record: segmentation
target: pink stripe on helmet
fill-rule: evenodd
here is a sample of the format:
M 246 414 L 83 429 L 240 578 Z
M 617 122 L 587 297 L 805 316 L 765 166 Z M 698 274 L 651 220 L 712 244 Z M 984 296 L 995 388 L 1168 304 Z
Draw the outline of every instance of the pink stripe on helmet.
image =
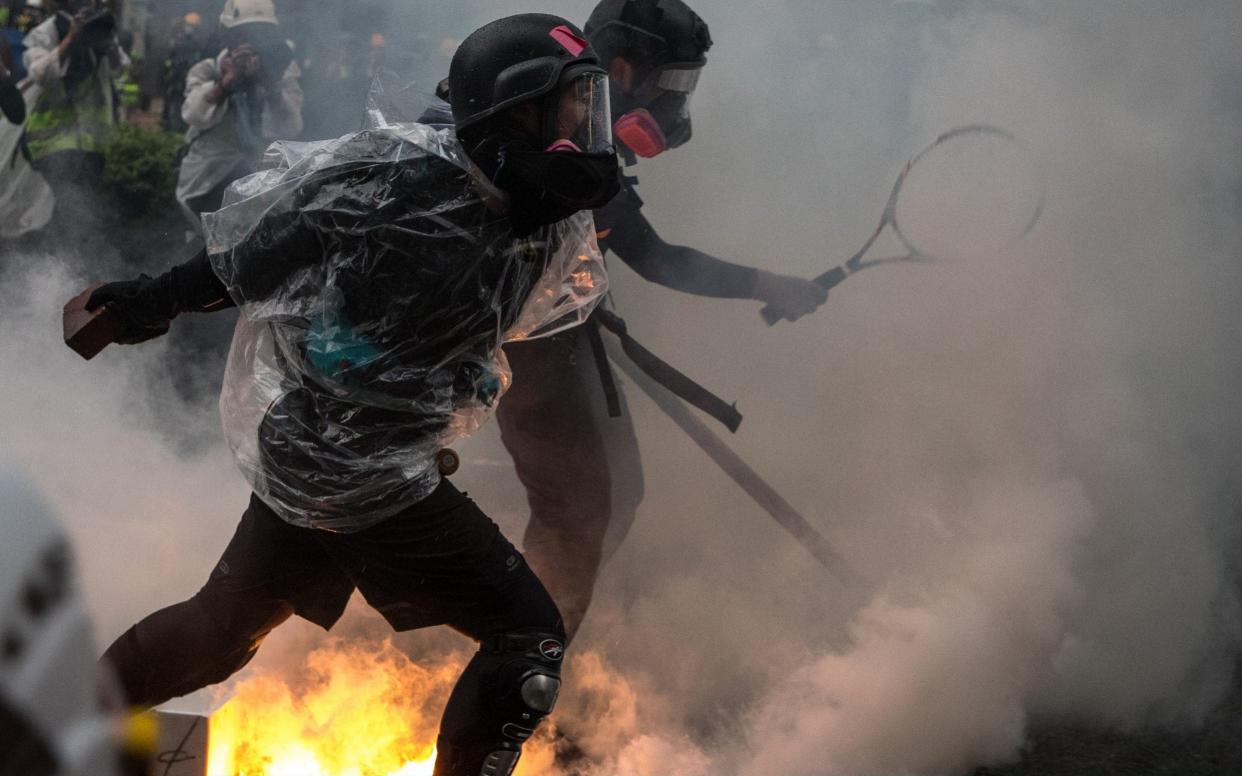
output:
M 561 25 L 552 29 L 549 34 L 554 39 L 559 43 L 573 56 L 579 56 L 589 45 L 588 41 L 577 35 L 572 29 L 565 25 Z

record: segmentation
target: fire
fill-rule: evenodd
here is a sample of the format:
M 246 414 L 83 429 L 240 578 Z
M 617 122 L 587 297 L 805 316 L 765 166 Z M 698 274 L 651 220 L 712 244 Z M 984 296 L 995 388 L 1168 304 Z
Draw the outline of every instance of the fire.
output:
M 206 776 L 431 776 L 435 758 L 434 744 L 442 711 L 455 682 L 472 654 L 459 651 L 417 663 L 388 642 L 348 642 L 336 639 L 311 652 L 296 670 L 261 670 L 235 687 L 228 701 L 209 717 Z M 596 654 L 579 655 L 583 668 L 582 696 L 569 712 L 573 718 L 607 720 L 610 727 L 633 728 L 633 693 L 623 679 L 609 671 Z M 552 776 L 565 773 L 557 764 L 557 724 L 549 719 L 526 745 L 514 776 Z M 598 732 L 581 741 L 596 749 Z M 588 724 L 578 735 L 594 727 Z
M 441 712 L 450 691 L 468 656 L 460 653 L 429 667 L 417 665 L 387 641 L 376 644 L 333 643 L 310 654 L 304 666 L 291 677 L 262 672 L 239 685 L 231 699 L 210 718 L 207 776 L 431 776 L 434 760 L 434 742 Z

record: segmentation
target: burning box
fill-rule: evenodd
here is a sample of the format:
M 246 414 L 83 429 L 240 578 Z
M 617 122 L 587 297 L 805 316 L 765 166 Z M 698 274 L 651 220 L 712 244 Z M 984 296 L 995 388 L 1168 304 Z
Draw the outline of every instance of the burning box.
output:
M 435 757 L 434 744 L 440 716 L 456 678 L 471 654 L 457 651 L 421 667 L 390 643 L 344 643 L 336 640 L 306 656 L 305 663 L 252 669 L 246 678 L 230 686 L 173 702 L 155 711 L 158 730 L 151 771 L 152 776 L 431 776 Z
M 209 717 L 191 713 L 157 710 L 158 733 L 157 742 L 150 771 L 155 776 L 208 776 L 208 743 Z

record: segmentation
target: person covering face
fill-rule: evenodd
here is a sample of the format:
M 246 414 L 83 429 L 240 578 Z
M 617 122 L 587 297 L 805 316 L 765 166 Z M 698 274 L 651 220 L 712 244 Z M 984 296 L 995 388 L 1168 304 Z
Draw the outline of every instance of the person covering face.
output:
M 220 22 L 227 48 L 193 65 L 186 75 L 180 116 L 189 128 L 186 137 L 187 149 L 178 172 L 176 199 L 195 230 L 200 229 L 199 215 L 219 208 L 225 190 L 233 181 L 256 170 L 265 148 L 276 139 L 294 139 L 303 129 L 303 94 L 300 82 L 301 73 L 278 22 L 272 0 L 228 0 L 221 14 Z
M 178 313 L 238 306 L 241 311 L 220 402 L 226 437 L 254 493 L 234 537 L 198 595 L 145 618 L 119 638 L 106 653 L 135 705 L 152 705 L 226 678 L 250 660 L 269 631 L 294 613 L 329 629 L 356 588 L 398 631 L 447 623 L 481 644 L 447 703 L 437 747 L 436 776 L 505 776 L 513 771 L 523 743 L 552 708 L 559 689 L 565 635 L 557 607 L 522 557 L 477 506 L 451 485 L 440 465 L 446 446 L 482 424 L 511 382 L 500 344 L 563 330 L 580 322 L 607 289 L 589 212 L 616 193 L 618 171 L 608 115 L 606 76 L 580 30 L 559 17 L 525 13 L 486 25 L 464 41 L 453 62 L 455 132 L 380 116 L 372 128 L 328 142 L 273 144 L 274 168 L 245 177 L 228 188 L 221 209 L 203 217 L 208 250 L 160 276 L 106 284 L 91 295 L 87 308 L 104 309 L 122 326 L 121 342 L 136 343 L 161 335 Z

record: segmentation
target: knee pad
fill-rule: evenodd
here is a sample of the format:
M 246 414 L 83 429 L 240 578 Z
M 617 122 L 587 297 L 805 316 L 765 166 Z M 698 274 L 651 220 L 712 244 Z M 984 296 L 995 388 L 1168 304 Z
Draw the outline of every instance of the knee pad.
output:
M 498 696 L 500 716 L 503 721 L 500 732 L 504 738 L 521 744 L 527 740 L 541 721 L 551 712 L 559 695 L 561 666 L 564 649 L 563 635 L 549 633 L 528 632 L 505 634 L 497 638 L 498 669 L 494 685 Z
M 445 727 L 439 740 L 435 776 L 510 776 L 517 763 L 522 745 L 554 707 L 560 688 L 561 662 L 564 650 L 564 636 L 562 632 L 529 629 L 501 634 L 486 641 L 462 677 L 462 684 L 477 684 L 477 691 L 468 693 L 482 707 L 468 708 L 469 702 L 446 711 Z

